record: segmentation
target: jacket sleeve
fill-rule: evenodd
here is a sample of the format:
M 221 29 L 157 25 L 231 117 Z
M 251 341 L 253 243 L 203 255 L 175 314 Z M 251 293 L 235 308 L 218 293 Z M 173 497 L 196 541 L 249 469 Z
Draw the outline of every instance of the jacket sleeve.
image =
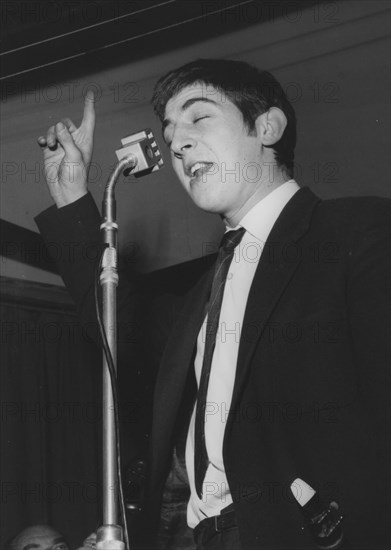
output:
M 68 290 L 71 294 L 77 306 L 80 314 L 85 307 L 91 288 L 91 284 L 94 280 L 95 267 L 101 249 L 99 229 L 100 219 L 99 212 L 89 192 L 87 195 L 67 206 L 58 209 L 55 204 L 37 216 L 35 220 L 42 236 L 55 261 L 60 274 Z
M 82 321 L 96 341 L 100 341 L 97 334 L 94 292 L 94 283 L 96 275 L 96 270 L 103 248 L 101 243 L 100 226 L 100 216 L 92 195 L 88 193 L 80 199 L 62 208 L 50 207 L 35 218 L 36 223 L 47 246 L 55 260 L 60 274 L 67 288 L 74 300 L 80 317 Z M 139 293 L 137 288 L 138 284 L 136 275 L 131 279 L 121 269 L 120 278 L 120 283 L 117 289 L 117 313 L 119 321 L 119 341 L 128 339 L 133 340 L 136 332 L 137 316 L 136 309 Z

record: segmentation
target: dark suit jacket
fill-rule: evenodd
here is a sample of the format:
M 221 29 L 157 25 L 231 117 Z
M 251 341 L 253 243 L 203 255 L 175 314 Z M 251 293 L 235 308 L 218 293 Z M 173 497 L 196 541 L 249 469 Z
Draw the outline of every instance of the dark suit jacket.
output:
M 223 451 L 227 477 L 233 496 L 243 548 L 268 550 L 315 548 L 307 529 L 302 531 L 303 517 L 288 487 L 299 476 L 314 488 L 325 502 L 336 501 L 344 515 L 344 532 L 353 549 L 389 549 L 389 462 L 390 294 L 390 216 L 389 201 L 377 198 L 338 199 L 323 202 L 304 187 L 289 201 L 272 229 L 258 266 L 250 292 L 242 328 L 234 390 L 226 427 Z M 201 325 L 212 277 L 213 257 L 198 260 L 202 274 L 188 292 L 181 283 L 159 296 L 154 328 L 150 324 L 147 330 L 148 346 L 153 355 L 161 355 L 155 388 L 151 440 L 149 504 L 152 518 L 157 517 L 162 488 L 170 466 L 173 445 L 182 423 L 187 422 L 191 391 L 194 384 L 192 364 L 196 338 Z M 38 217 L 37 222 L 46 240 L 60 242 L 65 240 L 79 242 L 74 265 L 61 261 L 60 269 L 82 312 L 88 310 L 91 266 L 86 264 L 82 248 L 96 241 L 98 217 L 90 197 L 59 210 L 52 209 Z M 133 291 L 127 290 L 127 299 L 121 300 L 121 306 L 132 302 Z M 164 305 L 167 295 L 171 299 L 169 308 Z

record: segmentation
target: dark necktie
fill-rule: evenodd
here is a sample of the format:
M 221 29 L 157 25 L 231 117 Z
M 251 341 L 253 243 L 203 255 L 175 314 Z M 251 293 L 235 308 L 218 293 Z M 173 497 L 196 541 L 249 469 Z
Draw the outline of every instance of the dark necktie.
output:
M 202 487 L 209 461 L 205 443 L 205 414 L 207 393 L 212 361 L 215 345 L 225 284 L 230 264 L 234 254 L 234 250 L 241 240 L 245 231 L 244 227 L 239 229 L 225 233 L 220 246 L 216 263 L 210 298 L 207 311 L 206 336 L 202 368 L 197 398 L 195 426 L 195 453 L 194 457 L 195 479 L 196 490 L 199 497 L 202 498 Z

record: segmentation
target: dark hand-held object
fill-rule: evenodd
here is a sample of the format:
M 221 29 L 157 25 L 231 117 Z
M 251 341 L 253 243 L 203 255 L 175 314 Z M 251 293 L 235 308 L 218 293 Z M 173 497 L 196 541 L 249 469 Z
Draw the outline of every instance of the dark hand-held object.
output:
M 342 523 L 344 516 L 339 513 L 339 507 L 337 503 L 333 501 L 327 506 L 321 501 L 317 500 L 315 495 L 307 504 L 302 507 L 302 512 L 306 520 L 306 526 L 309 530 L 318 548 L 322 550 L 341 550 L 349 548 L 344 538 L 344 533 L 342 527 Z

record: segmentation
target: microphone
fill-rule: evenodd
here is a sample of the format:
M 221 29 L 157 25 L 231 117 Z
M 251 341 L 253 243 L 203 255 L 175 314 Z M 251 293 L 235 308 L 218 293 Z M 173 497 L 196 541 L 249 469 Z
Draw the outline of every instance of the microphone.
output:
M 126 168 L 123 173 L 126 177 L 131 172 L 136 178 L 141 177 L 159 169 L 163 166 L 163 159 L 151 129 L 148 128 L 121 139 L 122 148 L 116 151 L 117 158 L 120 162 L 126 157 L 130 157 L 129 162 L 130 166 Z
M 127 176 L 131 173 L 137 178 L 158 170 L 164 165 L 161 153 L 153 134 L 152 130 L 148 128 L 127 136 L 121 140 L 123 148 L 116 150 L 118 162 L 110 176 L 105 188 L 102 203 L 102 220 L 101 229 L 106 231 L 105 242 L 116 247 L 116 232 L 117 228 L 116 219 L 116 204 L 114 192 L 116 184 L 121 173 Z

